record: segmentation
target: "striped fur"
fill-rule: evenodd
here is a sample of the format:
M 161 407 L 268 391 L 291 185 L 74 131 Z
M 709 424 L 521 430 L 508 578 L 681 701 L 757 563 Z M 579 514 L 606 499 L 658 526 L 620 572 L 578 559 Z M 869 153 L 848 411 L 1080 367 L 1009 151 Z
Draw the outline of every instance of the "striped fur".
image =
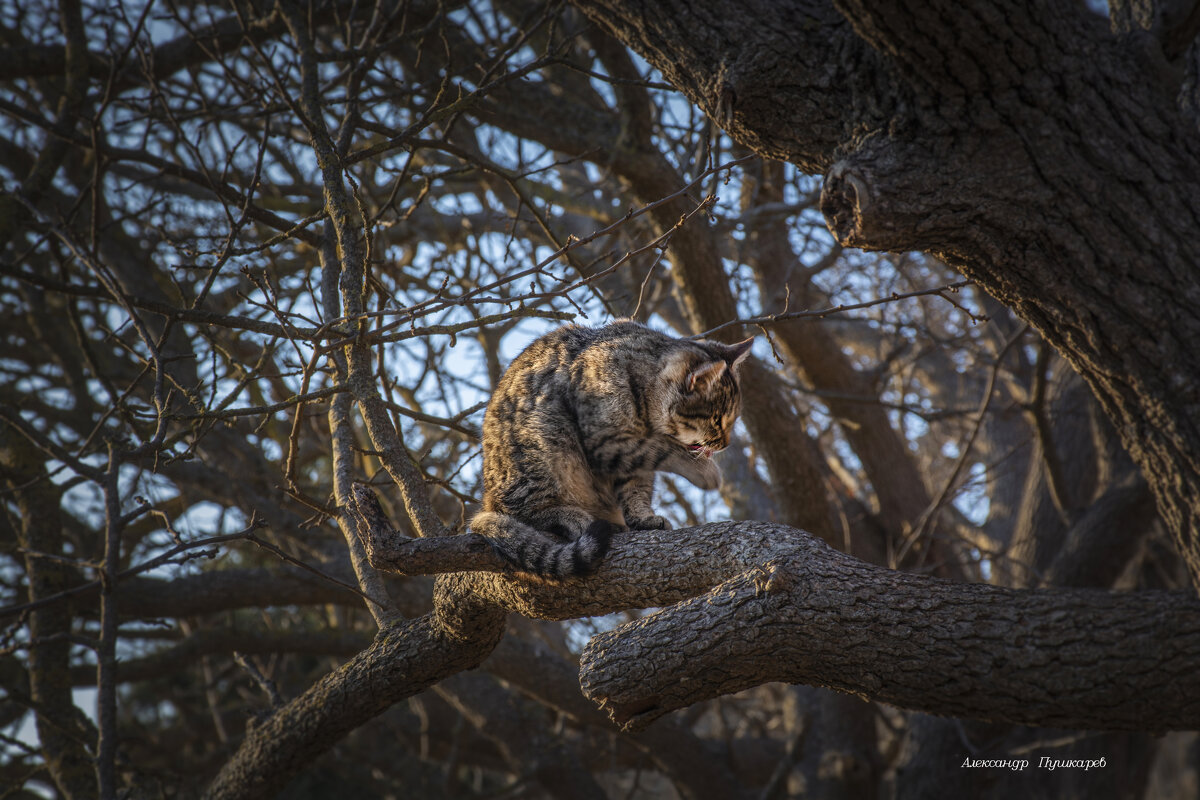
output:
M 596 329 L 568 325 L 538 338 L 510 364 L 489 402 L 484 421 L 483 510 L 472 519 L 471 530 L 489 539 L 498 552 L 518 571 L 556 580 L 592 571 L 607 552 L 612 534 L 627 529 L 667 529 L 669 525 L 651 506 L 655 471 L 675 472 L 703 490 L 719 488 L 721 473 L 709 456 L 725 447 L 742 403 L 735 368 L 748 355 L 751 339 L 733 346 L 711 341 L 678 340 L 626 319 Z

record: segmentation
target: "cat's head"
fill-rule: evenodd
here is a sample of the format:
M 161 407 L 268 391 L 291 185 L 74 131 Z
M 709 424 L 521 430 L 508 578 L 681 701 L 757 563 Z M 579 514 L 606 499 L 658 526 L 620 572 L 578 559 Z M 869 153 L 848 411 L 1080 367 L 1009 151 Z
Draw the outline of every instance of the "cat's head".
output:
M 741 396 L 737 373 L 738 366 L 749 354 L 754 339 L 748 339 L 733 345 L 704 340 L 694 343 L 700 348 L 688 352 L 682 364 L 677 362 L 676 369 L 665 370 L 662 378 L 674 384 L 670 393 L 673 399 L 667 406 L 666 432 L 699 456 L 707 456 L 728 446 L 733 426 L 741 410 Z

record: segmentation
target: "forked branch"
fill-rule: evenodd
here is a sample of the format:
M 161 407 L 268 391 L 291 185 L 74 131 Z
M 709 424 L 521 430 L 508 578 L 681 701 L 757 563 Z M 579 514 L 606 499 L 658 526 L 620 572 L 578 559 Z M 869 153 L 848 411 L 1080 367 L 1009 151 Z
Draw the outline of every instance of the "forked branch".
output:
M 615 538 L 609 555 L 593 575 L 559 583 L 533 581 L 486 567 L 452 576 L 462 596 L 532 617 L 564 619 L 660 605 L 663 610 L 595 637 L 584 650 L 580 667 L 583 690 L 625 728 L 637 731 L 669 711 L 774 680 L 827 687 L 927 713 L 1067 728 L 1158 731 L 1200 728 L 1200 675 L 1188 667 L 1200 657 L 1200 599 L 1160 592 L 1116 593 L 1078 589 L 1015 590 L 983 584 L 958 583 L 876 567 L 837 551 L 807 533 L 780 524 L 748 521 L 715 523 L 676 531 L 630 531 Z M 402 559 L 413 540 L 375 538 L 373 559 L 378 566 Z M 457 565 L 449 548 L 438 554 L 444 569 L 474 569 L 481 557 L 464 545 Z

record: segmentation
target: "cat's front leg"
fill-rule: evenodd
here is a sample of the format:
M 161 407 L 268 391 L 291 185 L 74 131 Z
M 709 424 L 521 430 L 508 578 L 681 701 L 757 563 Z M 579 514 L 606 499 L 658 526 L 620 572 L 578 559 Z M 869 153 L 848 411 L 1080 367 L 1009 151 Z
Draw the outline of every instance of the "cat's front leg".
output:
M 668 530 L 672 527 L 663 516 L 655 514 L 651 505 L 654 483 L 654 473 L 638 475 L 616 483 L 615 488 L 627 526 L 632 530 Z
M 697 487 L 703 490 L 711 490 L 718 489 L 721 484 L 721 473 L 719 468 L 711 458 L 701 455 L 694 454 L 681 445 L 674 445 L 669 455 L 658 468 L 664 471 L 668 471 L 683 477 Z
M 604 430 L 585 437 L 584 443 L 589 463 L 597 474 L 616 479 L 627 479 L 651 471 L 666 471 L 681 475 L 702 490 L 718 489 L 721 482 L 720 470 L 708 457 L 694 453 L 674 439 L 662 435 L 640 438 L 625 432 L 612 432 Z

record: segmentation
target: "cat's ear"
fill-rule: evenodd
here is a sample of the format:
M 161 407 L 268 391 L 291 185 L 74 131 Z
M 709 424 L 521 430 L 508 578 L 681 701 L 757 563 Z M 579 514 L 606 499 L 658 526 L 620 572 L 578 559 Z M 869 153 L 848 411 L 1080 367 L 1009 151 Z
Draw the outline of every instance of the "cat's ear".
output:
M 731 368 L 736 368 L 743 361 L 747 358 L 753 346 L 754 336 L 743 341 L 730 345 L 726 346 L 726 355 L 725 357 Z
M 688 392 L 707 391 L 722 375 L 728 367 L 727 361 L 712 361 L 703 363 L 689 372 L 685 380 L 685 387 Z

